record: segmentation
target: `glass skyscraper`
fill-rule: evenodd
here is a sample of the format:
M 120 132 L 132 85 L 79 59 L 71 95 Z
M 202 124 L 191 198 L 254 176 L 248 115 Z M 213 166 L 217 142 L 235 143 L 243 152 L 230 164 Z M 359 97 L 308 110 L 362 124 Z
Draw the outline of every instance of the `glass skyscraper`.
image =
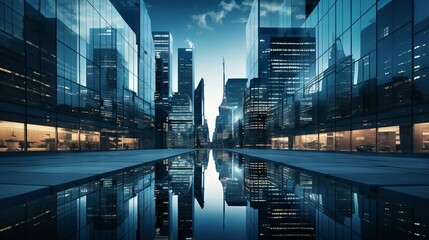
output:
M 170 103 L 172 95 L 172 83 L 173 79 L 172 74 L 173 44 L 173 39 L 170 32 L 152 32 L 155 47 L 156 59 L 156 71 L 155 106 L 155 110 L 156 146 L 158 148 L 166 148 L 166 133 L 168 129 L 168 113 L 170 110 Z
M 304 29 L 313 29 L 315 36 L 315 58 L 311 60 L 308 67 L 301 68 L 297 76 L 300 82 L 299 87 L 292 93 L 285 93 L 277 109 L 270 109 L 270 124 L 275 126 L 275 134 L 271 136 L 271 147 L 285 149 L 409 153 L 429 153 L 429 107 L 428 75 L 429 63 L 428 47 L 429 39 L 429 2 L 421 0 L 408 1 L 396 0 L 340 0 L 334 1 L 320 0 L 316 6 L 313 1 L 306 1 L 305 17 L 300 27 Z M 267 20 L 261 16 L 257 25 L 258 11 L 252 10 L 248 23 L 248 73 L 259 72 L 251 69 L 264 65 L 254 54 L 256 49 L 265 43 L 258 41 L 261 37 L 260 29 Z M 261 4 L 264 0 L 255 0 L 253 9 Z M 250 74 L 250 88 L 253 80 L 259 74 Z M 275 11 L 281 16 L 286 11 Z M 277 17 L 269 18 L 274 24 Z M 306 10 L 314 7 L 311 13 Z M 279 25 L 286 25 L 281 20 Z
M 282 1 L 260 1 L 256 0 L 253 4 L 246 27 L 247 41 L 247 67 L 248 89 L 245 97 L 244 134 L 244 143 L 245 147 L 254 148 L 265 148 L 270 145 L 270 141 L 267 131 L 267 116 L 268 110 L 276 105 L 285 96 L 293 94 L 299 88 L 302 81 L 297 74 L 300 69 L 307 68 L 315 58 L 315 37 L 314 29 L 310 28 L 288 28 L 284 26 L 282 16 L 287 13 L 286 9 L 279 11 L 266 11 L 266 7 L 272 8 L 277 5 L 282 6 L 286 8 Z
M 161 32 L 155 31 L 151 34 L 153 34 L 153 39 L 155 47 L 156 59 L 160 61 L 160 75 L 158 79 L 158 73 L 157 76 L 155 98 L 163 99 L 167 99 L 172 96 L 172 85 L 173 73 L 172 69 L 173 47 L 173 38 L 170 32 Z
M 195 87 L 194 78 L 194 59 L 193 48 L 179 48 L 178 51 L 178 92 L 182 94 L 187 94 L 193 103 L 194 100 L 194 91 Z
M 168 120 L 167 144 L 167 148 L 194 148 L 194 124 L 193 105 L 191 100 L 187 94 L 179 93 L 174 93 L 172 98 L 171 105 L 171 109 L 169 113 Z
M 1 12 L 5 13 L 0 20 L 0 151 L 58 151 L 116 149 L 134 149 L 151 147 L 153 134 L 155 65 L 154 50 L 150 28 L 140 31 L 137 36 L 128 22 L 124 21 L 117 9 L 107 0 L 96 1 L 54 0 L 40 2 L 27 0 L 28 1 L 0 1 Z M 140 3 L 140 20 L 147 26 L 151 25 L 144 3 Z

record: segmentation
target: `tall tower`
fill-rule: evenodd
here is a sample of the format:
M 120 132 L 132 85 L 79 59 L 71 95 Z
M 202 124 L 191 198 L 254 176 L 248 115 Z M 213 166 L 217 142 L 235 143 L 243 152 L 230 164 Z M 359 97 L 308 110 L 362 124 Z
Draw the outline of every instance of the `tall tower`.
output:
M 178 51 L 178 92 L 182 94 L 187 94 L 193 103 L 194 101 L 194 91 L 195 87 L 194 80 L 194 68 L 193 59 L 194 57 L 193 52 L 193 48 L 179 48 Z
M 156 100 L 165 100 L 172 96 L 172 67 L 173 45 L 173 38 L 170 32 L 163 32 L 154 31 L 152 34 L 154 43 L 157 62 L 157 72 L 156 81 L 155 96 Z

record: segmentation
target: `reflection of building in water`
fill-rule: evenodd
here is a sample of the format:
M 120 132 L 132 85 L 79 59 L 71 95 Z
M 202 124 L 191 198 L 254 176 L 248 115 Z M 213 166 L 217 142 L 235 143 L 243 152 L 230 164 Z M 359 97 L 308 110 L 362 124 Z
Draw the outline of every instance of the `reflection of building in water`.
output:
M 0 239 L 77 239 L 81 238 L 96 239 L 153 239 L 155 231 L 154 165 L 149 164 L 92 182 L 72 187 L 38 199 L 33 199 L 26 203 L 24 198 L 13 203 L 2 204 L 0 212 Z
M 224 192 L 224 201 L 230 206 L 246 206 L 247 203 L 244 192 L 244 182 L 243 169 L 238 159 L 236 154 L 228 153 L 230 152 L 224 152 L 226 153 L 221 155 L 228 157 L 222 159 L 221 165 L 219 165 L 220 170 L 219 173 L 219 179 L 222 184 Z
M 93 239 L 118 239 L 122 238 L 143 239 L 154 238 L 155 228 L 155 223 L 154 176 L 154 165 L 146 165 L 146 166 L 105 178 L 100 181 L 99 191 L 92 195 L 88 195 L 83 199 L 79 199 L 81 204 L 84 199 L 87 206 L 88 217 L 87 221 L 93 222 L 93 234 Z M 67 228 L 69 219 L 65 215 L 63 224 L 59 225 Z M 79 214 L 84 209 L 79 209 Z M 72 192 L 72 196 L 77 193 Z M 60 231 L 61 235 L 65 231 Z M 64 210 L 66 215 L 68 211 Z
M 200 150 L 195 153 L 196 155 L 195 161 L 194 176 L 194 189 L 195 197 L 199 204 L 201 208 L 204 208 L 204 191 L 205 175 L 204 173 L 207 167 L 209 150 Z
M 277 164 L 254 161 L 246 161 L 247 167 L 245 177 L 247 195 L 250 195 L 250 204 L 247 209 L 248 239 L 269 239 L 274 238 L 283 239 L 294 238 L 315 239 L 314 219 L 309 210 L 305 205 L 303 201 L 293 191 L 287 190 L 287 176 L 283 170 L 282 166 Z M 255 178 L 255 176 L 263 176 L 264 181 L 258 182 L 257 177 L 255 180 L 247 179 L 247 176 Z
M 155 239 L 169 239 L 171 222 L 170 223 L 171 214 L 170 210 L 170 206 L 172 202 L 172 193 L 170 189 L 168 170 L 169 162 L 167 159 L 162 161 L 155 163 L 156 168 L 155 181 L 156 215 L 156 234 Z
M 172 219 L 171 222 L 177 222 L 177 233 L 178 239 L 184 239 L 193 237 L 194 192 L 194 154 L 187 154 L 174 158 L 169 161 L 169 176 L 171 180 L 170 184 L 173 195 L 177 195 L 177 205 L 177 209 L 172 209 L 172 213 L 171 213 L 173 217 L 177 215 L 178 219 Z

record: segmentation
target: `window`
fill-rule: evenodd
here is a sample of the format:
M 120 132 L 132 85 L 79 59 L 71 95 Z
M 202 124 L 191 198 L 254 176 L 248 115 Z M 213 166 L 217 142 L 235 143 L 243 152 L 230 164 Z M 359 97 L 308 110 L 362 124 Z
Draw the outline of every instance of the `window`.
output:
M 29 124 L 27 126 L 27 151 L 55 151 L 56 149 L 56 134 L 55 127 L 46 126 Z
M 340 132 L 335 132 L 335 150 L 338 151 L 350 151 L 350 131 L 338 131 Z
M 377 137 L 377 148 L 378 152 L 400 152 L 400 127 L 398 126 L 392 126 L 390 127 L 386 127 L 378 128 Z
M 429 153 L 429 123 L 420 123 L 414 125 L 414 152 L 419 153 Z
M 429 14 L 428 16 L 429 8 L 429 1 L 425 0 L 414 0 L 414 19 L 415 31 L 419 31 L 429 26 Z
M 20 151 L 24 151 L 25 150 L 24 135 L 24 124 L 22 123 L 4 121 L 0 121 L 0 152 Z
M 377 129 L 373 128 L 371 129 L 353 130 L 352 133 L 352 151 L 367 152 L 375 152 L 376 150 L 376 130 Z

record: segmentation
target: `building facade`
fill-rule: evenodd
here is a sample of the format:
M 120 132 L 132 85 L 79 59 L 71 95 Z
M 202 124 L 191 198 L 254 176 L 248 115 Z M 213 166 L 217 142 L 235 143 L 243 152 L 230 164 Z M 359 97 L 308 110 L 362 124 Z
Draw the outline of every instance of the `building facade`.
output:
M 429 39 L 429 2 L 420 0 L 408 1 L 395 0 L 387 1 L 366 0 L 359 1 L 339 0 L 335 1 L 321 0 L 306 18 L 301 27 L 314 30 L 316 39 L 315 58 L 307 68 L 302 68 L 298 75 L 302 85 L 293 94 L 285 95 L 278 109 L 272 109 L 271 115 L 273 125 L 277 125 L 276 134 L 271 137 L 271 148 L 331 151 L 350 151 L 396 153 L 429 153 L 429 120 L 428 115 L 429 93 L 428 89 L 429 57 L 428 53 Z M 248 26 L 253 24 L 249 18 Z
M 172 95 L 172 68 L 173 46 L 173 39 L 170 32 L 153 32 L 153 38 L 155 47 L 156 59 L 156 77 L 155 100 L 155 118 L 156 140 L 155 146 L 158 148 L 166 148 L 166 135 L 168 128 L 168 113 L 170 110 L 170 103 Z
M 267 131 L 267 116 L 269 109 L 277 105 L 280 100 L 286 96 L 293 94 L 300 86 L 302 80 L 297 74 L 300 70 L 308 68 L 315 58 L 315 37 L 314 29 L 310 28 L 287 28 L 283 26 L 277 12 L 277 22 L 272 19 L 266 19 L 265 13 L 260 9 L 265 7 L 265 1 L 255 1 L 252 7 L 247 26 L 247 76 L 249 80 L 247 93 L 245 98 L 244 139 L 244 143 L 245 147 L 254 148 L 266 148 L 270 146 L 270 142 L 269 135 Z
M 193 48 L 179 48 L 178 51 L 178 92 L 182 94 L 187 94 L 193 103 L 194 99 L 194 91 L 195 87 L 194 78 L 194 59 Z
M 174 93 L 172 98 L 171 105 L 171 109 L 169 113 L 168 120 L 167 144 L 167 148 L 194 148 L 194 116 L 192 110 L 193 107 L 192 102 L 189 98 L 188 94 Z
M 244 94 L 246 89 L 247 79 L 245 78 L 230 78 L 224 85 L 224 95 L 223 100 L 219 108 L 219 115 L 216 121 L 216 127 L 214 135 L 214 142 L 216 147 L 221 148 L 226 148 L 243 147 L 239 140 L 242 132 L 242 126 L 241 122 L 243 118 L 243 104 Z
M 195 143 L 195 147 L 200 148 L 205 148 L 209 147 L 210 140 L 209 137 L 209 131 L 206 118 L 205 117 L 205 96 L 204 91 L 205 89 L 204 80 L 202 77 L 195 91 L 194 96 L 194 121 Z
M 151 147 L 153 132 L 154 104 L 153 98 L 155 61 L 153 44 L 150 29 L 146 29 L 137 36 L 110 1 L 68 1 L 58 0 L 40 4 L 34 1 L 12 1 L 0 2 L 0 7 L 5 14 L 0 21 L 0 151 L 54 151 L 135 149 Z M 141 8 L 141 21 L 150 27 L 150 21 L 143 1 Z M 145 56 L 140 55 L 140 48 L 144 48 Z
M 160 64 L 158 69 L 159 71 L 159 76 L 157 72 L 156 86 L 155 93 L 155 100 L 161 100 L 159 99 L 168 100 L 172 95 L 172 85 L 173 73 L 172 69 L 173 49 L 173 38 L 170 32 L 163 32 L 153 31 L 153 38 L 155 49 L 156 59 L 160 59 Z

